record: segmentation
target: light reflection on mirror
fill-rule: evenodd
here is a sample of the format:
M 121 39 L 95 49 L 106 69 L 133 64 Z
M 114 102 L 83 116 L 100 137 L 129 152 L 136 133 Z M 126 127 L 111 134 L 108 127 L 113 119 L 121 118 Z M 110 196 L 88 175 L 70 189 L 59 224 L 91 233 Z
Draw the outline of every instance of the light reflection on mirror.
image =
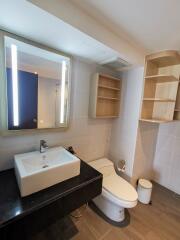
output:
M 68 118 L 69 92 L 70 58 L 45 50 L 6 36 L 5 39 L 6 73 L 7 87 L 7 110 L 8 114 L 7 126 L 9 130 L 50 128 L 54 128 L 67 126 Z

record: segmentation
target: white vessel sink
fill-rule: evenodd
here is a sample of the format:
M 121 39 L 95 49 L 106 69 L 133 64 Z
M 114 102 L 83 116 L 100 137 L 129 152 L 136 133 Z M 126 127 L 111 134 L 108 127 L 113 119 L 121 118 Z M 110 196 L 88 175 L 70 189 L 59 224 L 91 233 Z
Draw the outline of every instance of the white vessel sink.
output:
M 22 197 L 26 196 L 56 184 L 68 179 L 76 176 L 80 174 L 80 159 L 70 153 L 62 147 L 48 149 L 45 153 L 41 153 L 37 151 L 28 153 L 20 154 L 14 156 L 15 164 L 15 172 L 18 184 L 20 191 Z

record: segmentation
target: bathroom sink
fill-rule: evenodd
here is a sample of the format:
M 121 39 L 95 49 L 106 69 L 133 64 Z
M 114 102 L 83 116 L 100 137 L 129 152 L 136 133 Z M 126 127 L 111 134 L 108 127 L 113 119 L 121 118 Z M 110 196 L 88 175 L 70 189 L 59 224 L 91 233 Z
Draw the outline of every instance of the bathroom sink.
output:
M 80 174 L 80 159 L 70 153 L 62 147 L 52 148 L 48 149 L 45 153 L 41 153 L 38 151 L 31 152 L 22 154 L 18 154 L 14 156 L 15 166 L 15 171 L 16 177 L 20 191 L 22 197 L 26 196 L 61 182 L 76 176 Z

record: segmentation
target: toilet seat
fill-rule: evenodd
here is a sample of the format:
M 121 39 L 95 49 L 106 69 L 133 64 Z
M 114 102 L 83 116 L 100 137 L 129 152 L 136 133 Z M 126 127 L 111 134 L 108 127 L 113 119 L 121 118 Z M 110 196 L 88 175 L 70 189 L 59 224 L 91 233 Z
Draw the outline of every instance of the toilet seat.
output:
M 128 201 L 122 200 L 116 197 L 111 193 L 108 191 L 103 187 L 102 190 L 102 196 L 110 202 L 111 202 L 116 205 L 119 206 L 123 207 L 124 208 L 132 208 L 136 206 L 137 204 L 137 200 L 135 201 L 130 201 L 132 202 Z
M 125 180 L 121 177 L 116 174 L 113 174 L 106 177 L 104 177 L 103 182 L 103 187 L 115 197 L 123 201 L 125 201 L 132 202 L 137 201 L 138 196 L 136 191 L 131 184 L 130 184 Z

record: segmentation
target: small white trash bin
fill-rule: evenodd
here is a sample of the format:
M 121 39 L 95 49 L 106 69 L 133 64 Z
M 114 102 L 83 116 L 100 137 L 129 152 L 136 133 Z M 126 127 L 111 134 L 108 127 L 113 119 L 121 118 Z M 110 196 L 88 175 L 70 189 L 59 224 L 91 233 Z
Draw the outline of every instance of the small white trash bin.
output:
M 138 191 L 138 199 L 141 203 L 148 204 L 149 204 L 151 200 L 152 184 L 149 180 L 143 179 L 139 179 L 138 184 L 137 193 Z

